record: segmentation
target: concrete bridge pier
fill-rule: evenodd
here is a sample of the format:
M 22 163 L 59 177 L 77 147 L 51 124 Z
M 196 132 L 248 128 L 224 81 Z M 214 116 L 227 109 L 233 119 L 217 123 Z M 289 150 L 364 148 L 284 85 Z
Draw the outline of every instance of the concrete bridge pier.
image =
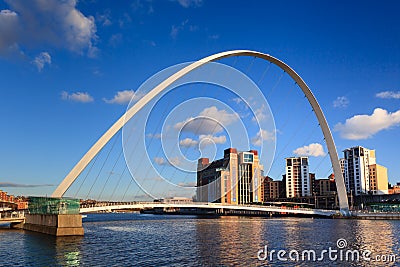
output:
M 38 214 L 28 214 L 23 225 L 23 229 L 26 230 L 33 231 L 56 236 L 84 236 L 84 230 L 82 226 L 82 216 L 79 214 L 56 214 L 52 215 Z
M 22 227 L 25 230 L 33 231 L 56 236 L 84 236 L 84 230 L 82 224 L 82 217 L 79 213 L 79 209 L 80 205 L 79 200 L 75 199 L 58 198 L 30 197 L 28 206 L 29 214 L 26 215 L 24 223 Z

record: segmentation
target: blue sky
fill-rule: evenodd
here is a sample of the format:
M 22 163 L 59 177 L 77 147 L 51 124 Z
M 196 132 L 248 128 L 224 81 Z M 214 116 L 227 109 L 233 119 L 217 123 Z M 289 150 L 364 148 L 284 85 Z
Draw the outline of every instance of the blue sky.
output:
M 331 127 L 340 157 L 344 148 L 358 145 L 377 150 L 377 162 L 389 168 L 389 182 L 400 182 L 400 165 L 397 157 L 400 117 L 400 34 L 398 30 L 400 5 L 398 1 L 215 1 L 190 0 L 168 1 L 37 1 L 8 0 L 0 2 L 0 71 L 1 75 L 0 120 L 0 182 L 26 186 L 0 188 L 15 194 L 51 194 L 55 187 L 103 132 L 124 113 L 130 98 L 143 82 L 159 71 L 176 64 L 193 61 L 218 52 L 235 49 L 250 49 L 270 54 L 286 62 L 299 73 L 317 97 Z M 322 138 L 322 134 L 313 130 L 316 122 L 300 93 L 287 93 L 296 86 L 284 76 L 277 89 L 267 100 L 271 107 L 277 129 L 277 152 L 281 158 L 293 156 L 296 149 L 315 143 L 323 145 L 307 147 L 299 150 L 313 155 L 310 167 L 322 178 L 330 171 L 330 165 Z M 222 63 L 234 65 L 256 81 L 269 64 L 258 61 L 253 64 L 250 58 L 226 59 Z M 260 87 L 265 94 L 278 81 L 281 74 L 278 69 L 271 69 Z M 180 98 L 170 97 L 176 101 L 169 104 L 160 102 L 160 115 L 167 106 L 171 109 L 187 98 L 204 96 L 200 93 L 187 93 Z M 273 177 L 279 180 L 284 160 L 277 159 L 270 172 Z M 166 166 L 158 152 L 156 141 L 149 153 L 162 169 Z M 241 116 L 241 107 L 232 102 L 232 95 L 219 95 L 221 101 L 228 103 Z M 221 152 L 228 144 L 215 138 L 217 158 L 222 156 Z M 181 138 L 199 142 L 200 136 L 186 132 Z M 202 110 L 186 108 L 187 118 L 200 114 Z M 148 134 L 159 134 L 157 118 L 154 114 L 154 126 Z M 298 117 L 306 118 L 307 123 L 300 131 L 297 127 Z M 258 132 L 249 126 L 250 140 Z M 188 148 L 189 157 L 198 155 Z M 220 106 L 216 109 L 221 113 L 224 108 Z M 223 131 L 213 137 L 222 137 Z M 189 176 L 184 182 L 193 182 Z M 104 172 L 111 171 L 106 165 Z

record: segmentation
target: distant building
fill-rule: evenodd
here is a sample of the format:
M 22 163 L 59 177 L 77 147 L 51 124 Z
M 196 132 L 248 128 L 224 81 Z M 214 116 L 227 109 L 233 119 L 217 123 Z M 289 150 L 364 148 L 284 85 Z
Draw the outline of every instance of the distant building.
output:
M 363 194 L 386 194 L 388 191 L 387 185 L 388 181 L 386 168 L 376 164 L 376 159 L 375 150 L 368 149 L 360 146 L 349 148 L 344 150 L 344 159 L 340 160 L 344 176 L 347 192 L 357 196 Z M 375 174 L 370 174 L 372 170 Z
M 210 202 L 236 204 L 243 204 L 257 202 L 261 202 L 261 187 L 263 166 L 259 164 L 258 152 L 254 150 L 243 152 L 239 152 L 234 148 L 224 149 L 224 158 L 211 162 L 206 158 L 201 158 L 198 160 L 197 173 L 197 181 L 196 200 L 202 202 Z
M 286 198 L 284 181 L 278 181 L 280 180 L 275 181 L 271 178 L 267 176 L 264 177 L 261 187 L 261 190 L 262 202 L 274 201 L 272 200 L 280 198 Z
M 2 202 L 2 206 L 4 207 L 4 205 L 5 205 L 13 209 L 24 210 L 28 208 L 28 202 L 26 198 L 24 197 L 16 197 L 12 195 L 8 195 L 7 192 L 0 190 L 0 202 Z
M 400 194 L 400 183 L 396 183 L 398 184 L 389 187 L 388 190 L 388 194 Z
M 7 192 L 5 192 L 1 190 L 0 191 L 0 201 L 7 201 Z
M 331 174 L 329 178 L 320 179 L 316 179 L 314 182 L 314 194 L 317 196 L 326 196 L 335 195 L 337 191 L 335 182 L 333 174 L 332 176 Z
M 309 173 L 308 157 L 292 157 L 290 158 L 286 158 L 286 197 L 289 198 L 302 197 L 311 196 L 312 185 Z
M 370 192 L 375 195 L 388 194 L 388 179 L 387 168 L 378 164 L 371 164 L 373 165 L 369 165 L 370 183 Z

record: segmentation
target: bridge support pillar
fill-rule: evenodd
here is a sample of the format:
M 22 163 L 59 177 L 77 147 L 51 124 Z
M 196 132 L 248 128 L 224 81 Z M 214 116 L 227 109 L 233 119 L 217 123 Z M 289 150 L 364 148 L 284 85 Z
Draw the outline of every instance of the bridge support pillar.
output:
M 57 214 L 53 215 L 33 214 L 28 214 L 26 217 L 25 222 L 22 229 L 26 230 L 33 231 L 56 236 L 80 236 L 84 235 L 84 231 L 82 225 L 82 216 L 79 214 Z
M 26 230 L 33 231 L 56 236 L 82 236 L 84 232 L 82 225 L 82 217 L 79 213 L 80 203 L 78 199 L 53 198 L 41 197 L 30 197 L 28 206 L 29 214 L 26 215 L 24 224 L 22 229 Z

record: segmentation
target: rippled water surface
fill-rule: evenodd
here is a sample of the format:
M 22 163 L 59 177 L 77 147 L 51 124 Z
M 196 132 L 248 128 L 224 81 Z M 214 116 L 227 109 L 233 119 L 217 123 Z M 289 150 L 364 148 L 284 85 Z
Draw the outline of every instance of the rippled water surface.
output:
M 268 218 L 232 217 L 200 218 L 193 216 L 180 216 L 144 215 L 125 213 L 127 214 L 90 214 L 84 221 L 85 237 L 56 237 L 19 230 L 0 229 L 0 266 L 322 266 L 400 266 L 400 261 L 400 221 L 339 220 L 298 218 Z M 395 255 L 398 263 L 381 262 L 353 261 L 347 262 L 345 256 L 340 260 L 340 250 L 344 254 L 349 250 L 365 251 L 370 249 L 372 261 L 377 254 L 389 257 Z M 266 246 L 270 257 L 272 250 L 284 250 L 287 261 L 279 260 L 275 252 L 271 261 L 258 259 L 257 253 Z M 330 247 L 338 251 L 336 260 L 331 260 L 326 253 L 322 261 L 318 261 L 321 251 Z M 301 253 L 305 250 L 316 250 L 317 260 L 301 260 Z M 346 240 L 347 246 L 339 250 L 336 241 L 341 238 Z M 288 255 L 292 251 L 291 256 L 295 258 L 296 252 L 300 252 L 299 261 L 291 261 Z

